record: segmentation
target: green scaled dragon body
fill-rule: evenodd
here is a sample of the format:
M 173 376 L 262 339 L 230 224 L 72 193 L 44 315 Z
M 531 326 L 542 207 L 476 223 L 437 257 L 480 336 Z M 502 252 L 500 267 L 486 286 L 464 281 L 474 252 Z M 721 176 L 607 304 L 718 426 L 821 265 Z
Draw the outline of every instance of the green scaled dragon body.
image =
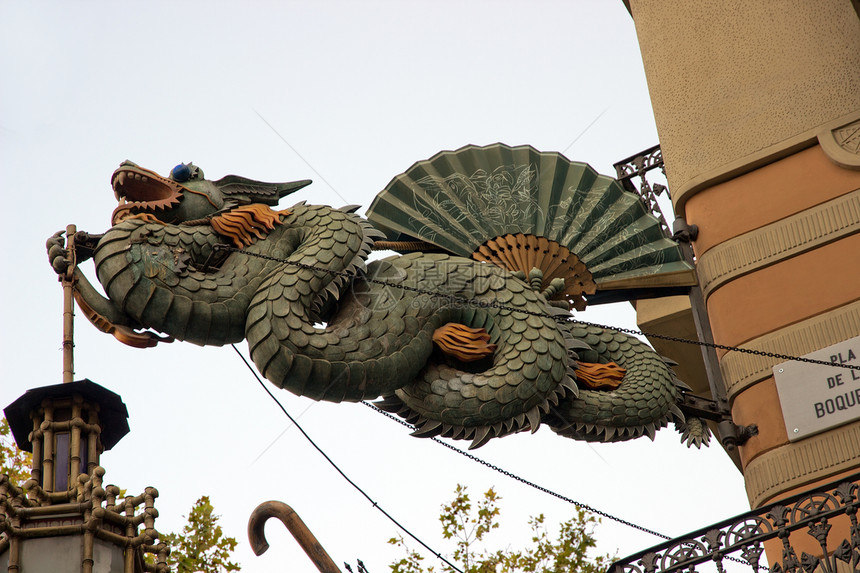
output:
M 407 418 L 420 436 L 440 435 L 471 440 L 475 448 L 491 438 L 546 424 L 562 435 L 590 441 L 620 441 L 650 434 L 673 420 L 690 443 L 708 442 L 703 425 L 687 423 L 678 406 L 681 392 L 668 365 L 643 342 L 619 332 L 555 319 L 561 311 L 524 277 L 489 264 L 447 254 L 417 252 L 366 263 L 366 258 L 381 233 L 351 210 L 301 204 L 280 212 L 270 210 L 282 196 L 310 183 L 264 184 L 233 176 L 209 182 L 194 165 L 178 165 L 168 179 L 126 161 L 114 174 L 112 184 L 121 204 L 114 213 L 114 226 L 101 236 L 75 235 L 77 261 L 92 257 L 107 299 L 99 294 L 75 266 L 76 298 L 94 324 L 137 346 L 150 346 L 163 338 L 148 329 L 201 345 L 223 345 L 247 339 L 253 363 L 269 381 L 298 395 L 335 402 L 382 398 L 380 406 Z M 495 348 L 487 358 L 466 364 L 441 351 L 433 343 L 433 332 L 450 322 L 485 331 Z M 616 363 L 626 371 L 618 388 L 594 391 L 577 383 L 580 363 Z M 49 259 L 57 272 L 66 271 L 71 256 L 59 233 L 48 241 Z

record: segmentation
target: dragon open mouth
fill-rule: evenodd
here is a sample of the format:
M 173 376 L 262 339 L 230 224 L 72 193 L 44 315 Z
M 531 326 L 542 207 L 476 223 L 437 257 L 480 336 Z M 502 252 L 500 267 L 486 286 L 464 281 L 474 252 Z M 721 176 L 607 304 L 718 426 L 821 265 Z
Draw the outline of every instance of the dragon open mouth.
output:
M 177 205 L 181 200 L 184 187 L 175 181 L 161 176 L 150 170 L 142 168 L 130 161 L 124 161 L 111 177 L 111 186 L 120 205 L 112 212 L 112 224 L 114 225 L 131 216 L 145 214 L 152 214 L 169 209 Z

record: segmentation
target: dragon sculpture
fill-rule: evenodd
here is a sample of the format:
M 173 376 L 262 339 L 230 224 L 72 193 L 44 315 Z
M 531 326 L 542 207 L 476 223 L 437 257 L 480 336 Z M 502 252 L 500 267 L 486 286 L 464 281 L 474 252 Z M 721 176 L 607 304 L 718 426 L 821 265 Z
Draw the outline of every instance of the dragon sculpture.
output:
M 569 316 L 566 304 L 547 300 L 565 287 L 563 279 L 545 281 L 541 270 L 511 272 L 500 267 L 444 252 L 410 252 L 367 263 L 365 258 L 384 235 L 350 207 L 340 209 L 299 203 L 286 210 L 272 210 L 282 197 L 311 183 L 266 184 L 231 175 L 212 182 L 194 164 L 180 164 L 166 177 L 126 161 L 114 173 L 110 182 L 120 204 L 112 215 L 112 227 L 102 235 L 75 234 L 70 248 L 59 232 L 47 241 L 50 263 L 57 273 L 65 273 L 72 260 L 94 259 L 96 274 L 108 298 L 101 295 L 74 264 L 75 299 L 94 325 L 132 346 L 146 347 L 174 339 L 202 345 L 223 345 L 247 339 L 253 363 L 269 381 L 298 395 L 335 402 L 383 398 L 376 404 L 413 422 L 418 436 L 438 435 L 471 440 L 475 448 L 496 437 L 546 424 L 562 436 L 591 441 L 618 441 L 649 435 L 673 420 L 688 444 L 708 443 L 708 430 L 698 418 L 685 417 L 678 405 L 683 387 L 662 358 L 640 340 L 619 332 L 557 318 Z

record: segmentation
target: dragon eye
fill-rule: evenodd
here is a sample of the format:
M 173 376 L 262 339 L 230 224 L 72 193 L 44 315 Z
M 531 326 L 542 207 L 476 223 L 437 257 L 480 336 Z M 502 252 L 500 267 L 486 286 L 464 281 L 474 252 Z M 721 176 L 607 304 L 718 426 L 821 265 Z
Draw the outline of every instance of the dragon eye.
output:
M 189 165 L 183 164 L 179 164 L 172 169 L 170 173 L 170 178 L 178 182 L 182 182 L 186 181 L 190 179 L 192 174 Z

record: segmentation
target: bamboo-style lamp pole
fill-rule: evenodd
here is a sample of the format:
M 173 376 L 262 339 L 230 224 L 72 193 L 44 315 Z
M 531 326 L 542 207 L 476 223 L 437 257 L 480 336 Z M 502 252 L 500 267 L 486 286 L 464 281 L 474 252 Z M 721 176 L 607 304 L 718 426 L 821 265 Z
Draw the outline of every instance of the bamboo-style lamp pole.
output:
M 65 273 L 61 278 L 64 296 L 63 323 L 63 383 L 73 382 L 74 378 L 74 297 L 73 293 L 74 285 L 74 271 L 76 263 L 74 240 L 76 225 L 71 224 L 66 227 L 66 248 L 68 252 L 69 264 Z

